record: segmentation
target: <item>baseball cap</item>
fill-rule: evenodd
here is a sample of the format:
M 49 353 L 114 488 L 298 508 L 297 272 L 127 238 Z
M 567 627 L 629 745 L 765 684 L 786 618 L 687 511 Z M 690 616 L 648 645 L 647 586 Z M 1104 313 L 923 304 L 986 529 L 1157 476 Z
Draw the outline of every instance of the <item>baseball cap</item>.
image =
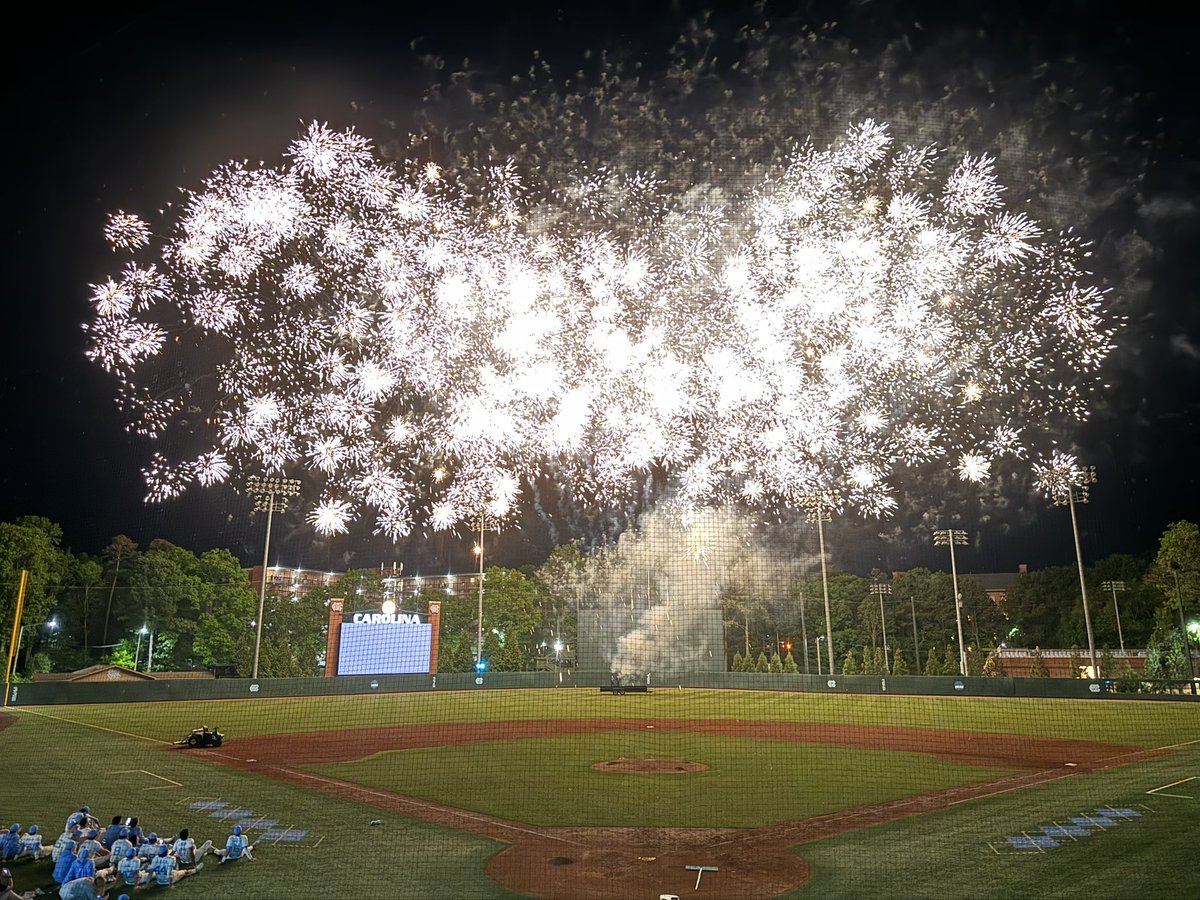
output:
M 148 836 L 148 841 L 152 842 L 157 840 L 157 834 L 152 832 Z
M 241 835 L 242 829 L 240 825 L 235 825 L 233 831 L 233 835 Z
M 10 826 L 9 831 L 11 833 L 17 833 L 20 829 L 19 823 L 14 823 Z
M 168 848 L 165 844 L 159 847 L 159 856 L 165 856 L 168 852 Z
M 35 825 L 31 825 L 28 831 L 29 834 L 37 834 L 39 830 L 39 826 Z
M 88 831 L 87 835 L 89 839 L 93 839 L 97 837 L 99 833 L 97 829 L 92 829 Z
M 81 807 L 80 811 L 86 813 L 90 812 L 90 807 L 86 805 Z
M 125 858 L 133 858 L 135 855 L 135 851 L 131 846 L 125 850 Z
M 119 836 L 123 838 L 127 838 L 130 833 L 130 829 L 127 827 L 122 827 L 119 832 Z
M 90 857 L 91 852 L 90 848 L 84 847 L 79 850 L 79 855 L 78 853 L 80 859 L 86 859 Z

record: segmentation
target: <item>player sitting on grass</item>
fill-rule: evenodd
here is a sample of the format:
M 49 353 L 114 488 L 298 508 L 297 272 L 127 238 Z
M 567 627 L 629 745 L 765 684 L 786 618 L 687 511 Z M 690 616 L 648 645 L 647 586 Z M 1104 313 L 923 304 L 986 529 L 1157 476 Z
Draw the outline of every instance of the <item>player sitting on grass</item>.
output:
M 143 860 L 147 861 L 153 859 L 158 853 L 159 842 L 156 833 L 153 832 L 148 835 L 143 843 L 139 843 L 135 848 L 138 856 Z
M 110 850 L 110 858 L 116 863 L 124 859 L 126 850 L 132 849 L 132 844 L 128 837 L 129 831 L 127 827 L 122 827 L 118 836 L 112 843 Z
M 87 849 L 92 860 L 101 864 L 108 859 L 110 853 L 99 840 L 99 832 L 96 828 L 88 831 L 84 839 L 79 845 L 79 849 Z
M 95 878 L 97 869 L 94 862 L 91 858 L 91 851 L 85 847 L 80 847 L 72 864 L 68 870 L 63 882 L 64 883 L 84 878 Z
M 126 885 L 136 888 L 146 883 L 150 877 L 150 873 L 143 870 L 143 866 L 134 849 L 130 847 L 125 852 L 124 856 L 117 865 L 118 872 Z
M 182 878 L 195 874 L 203 868 L 203 863 L 198 863 L 194 867 L 182 868 L 175 856 L 171 855 L 166 845 L 161 845 L 158 856 L 150 863 L 150 870 L 153 874 L 158 885 L 171 887 Z
M 76 860 L 76 853 L 78 845 L 74 838 L 65 844 L 55 864 L 52 877 L 56 883 L 63 884 L 68 880 L 67 876 Z
M 172 851 L 181 868 L 190 868 L 196 866 L 203 857 L 212 850 L 213 844 L 211 840 L 207 841 L 197 850 L 194 840 L 190 838 L 189 829 L 185 828 L 180 831 L 178 839 L 174 843 Z
M 51 856 L 52 848 L 42 847 L 42 837 L 38 825 L 31 825 L 26 834 L 21 837 L 21 848 L 18 854 L 18 858 L 42 859 Z
M 7 832 L 0 836 L 0 860 L 6 861 L 15 859 L 20 851 L 21 842 L 20 827 L 20 823 L 13 823 L 10 827 Z
M 106 827 L 99 840 L 105 848 L 111 850 L 112 845 L 119 836 L 123 825 L 123 820 L 121 816 L 114 816 L 110 825 Z
M 99 828 L 99 823 L 97 819 L 91 815 L 89 807 L 85 805 L 68 817 L 65 828 L 69 831 L 77 827 L 85 831 L 91 828 Z
M 59 897 L 63 900 L 94 900 L 98 896 L 97 890 L 102 889 L 101 880 L 93 876 L 88 877 L 81 877 L 64 883 L 59 890 Z
M 57 838 L 52 848 L 51 858 L 53 862 L 57 863 L 65 848 L 69 845 L 74 845 L 77 839 L 82 839 L 82 833 L 77 829 L 67 829 Z
M 222 864 L 227 861 L 242 858 L 253 861 L 252 851 L 253 845 L 249 844 L 247 837 L 242 834 L 242 829 L 240 825 L 234 827 L 232 835 L 228 838 L 224 849 L 219 849 L 214 851 Z

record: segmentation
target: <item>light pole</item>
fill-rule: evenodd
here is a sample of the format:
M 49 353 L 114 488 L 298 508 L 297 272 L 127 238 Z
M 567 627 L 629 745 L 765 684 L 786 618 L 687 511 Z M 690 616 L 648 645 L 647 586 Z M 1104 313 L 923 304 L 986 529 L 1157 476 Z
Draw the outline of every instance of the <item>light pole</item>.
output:
M 834 647 L 832 639 L 831 611 L 823 530 L 823 523 L 831 520 L 831 504 L 828 497 L 819 495 L 812 497 L 808 506 L 808 520 L 817 524 L 826 626 L 827 655 L 830 661 L 830 675 L 834 674 Z
M 143 625 L 137 632 L 138 638 L 135 653 L 135 658 L 133 664 L 133 670 L 137 672 L 137 667 L 140 654 L 140 647 L 142 636 L 149 633 L 147 626 Z
M 804 671 L 806 675 L 810 674 L 808 645 L 807 640 L 806 617 L 805 613 L 806 601 L 806 595 L 803 589 L 800 590 L 800 612 L 802 636 Z
M 1085 468 L 1070 465 L 1058 472 L 1056 482 L 1046 485 L 1051 489 L 1053 501 L 1056 506 L 1069 506 L 1073 534 L 1089 650 L 1092 677 L 1098 677 L 1098 670 L 1093 631 L 1091 622 L 1077 520 L 1076 505 L 1088 503 L 1090 486 L 1097 482 L 1095 466 Z
M 1179 564 L 1174 561 L 1168 564 L 1173 574 L 1176 594 L 1180 617 L 1181 628 L 1183 632 L 1184 651 L 1188 661 L 1189 677 L 1194 683 L 1195 677 L 1195 670 L 1192 658 L 1189 631 L 1185 618 L 1179 579 Z
M 299 480 L 276 477 L 266 477 L 252 476 L 247 481 L 247 489 L 255 497 L 255 511 L 267 511 L 266 531 L 256 627 L 255 646 L 253 658 L 251 678 L 258 677 L 268 567 L 270 538 L 273 512 L 286 510 L 287 498 L 298 495 L 301 485 Z
M 826 640 L 826 636 L 818 636 L 816 639 L 816 650 L 818 670 L 818 675 L 822 675 L 821 650 L 820 645 L 822 641 Z
M 876 583 L 871 586 L 871 592 L 878 595 L 881 615 L 881 624 L 885 665 L 885 670 L 890 672 L 891 668 L 888 661 L 888 653 L 886 623 L 883 599 L 885 595 L 890 595 L 892 591 L 891 585 L 884 583 Z
M 479 541 L 474 550 L 479 559 L 477 640 L 476 667 L 478 671 L 483 657 L 482 651 L 483 633 L 483 607 L 484 585 L 484 547 L 485 517 L 481 512 L 479 520 Z
M 1112 594 L 1117 627 L 1118 631 L 1120 649 L 1123 655 L 1125 651 L 1123 640 L 1123 635 L 1119 612 L 1118 600 L 1117 595 L 1118 591 L 1123 592 L 1127 589 L 1124 581 L 1104 581 L 1101 585 L 1101 589 L 1111 591 Z
M 915 673 L 921 674 L 921 659 L 919 647 L 919 641 L 916 616 L 915 611 L 915 602 L 914 597 L 910 594 L 910 603 L 912 618 L 914 641 Z
M 956 563 L 954 548 L 957 545 L 965 545 L 969 542 L 965 531 L 952 529 L 934 530 L 934 545 L 949 545 L 952 570 L 952 583 L 954 595 L 960 662 L 960 672 L 965 677 L 967 673 L 967 662 L 963 635 L 961 609 L 961 595 L 958 589 Z
M 32 623 L 20 625 L 18 630 L 15 651 L 13 656 L 14 662 L 14 666 L 18 666 L 23 634 L 26 629 L 31 628 L 35 629 L 43 625 L 47 627 L 52 631 L 57 630 L 58 626 L 57 620 L 53 618 L 44 623 Z

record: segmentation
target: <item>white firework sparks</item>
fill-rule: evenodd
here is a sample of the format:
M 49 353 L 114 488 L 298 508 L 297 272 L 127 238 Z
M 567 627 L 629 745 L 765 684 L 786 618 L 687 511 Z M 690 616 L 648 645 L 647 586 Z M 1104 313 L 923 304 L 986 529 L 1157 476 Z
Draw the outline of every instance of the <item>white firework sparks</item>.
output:
M 989 157 L 941 161 L 933 148 L 896 147 L 885 125 L 866 120 L 827 150 L 805 145 L 749 183 L 736 172 L 673 197 L 651 171 L 629 176 L 594 167 L 543 195 L 534 192 L 518 158 L 460 172 L 412 159 L 386 170 L 361 136 L 312 124 L 277 167 L 222 166 L 187 200 L 154 266 L 134 267 L 94 288 L 90 356 L 122 380 L 122 396 L 141 396 L 178 351 L 214 361 L 215 379 L 190 379 L 169 401 L 142 402 L 134 428 L 159 435 L 190 406 L 208 410 L 206 444 L 189 464 L 157 458 L 146 474 L 155 500 L 175 496 L 190 479 L 209 485 L 237 474 L 305 467 L 324 494 L 308 519 L 324 535 L 344 532 L 360 517 L 374 519 L 376 532 L 396 539 L 416 527 L 448 528 L 481 512 L 503 518 L 519 504 L 524 483 L 552 472 L 601 499 L 620 496 L 644 473 L 666 467 L 687 503 L 801 504 L 819 492 L 869 515 L 887 515 L 896 505 L 892 483 L 909 467 L 941 462 L 969 481 L 986 480 L 996 457 L 1025 457 L 1043 427 L 1086 417 L 1088 384 L 1113 345 L 1102 292 L 1089 284 L 1078 241 L 1049 237 L 1024 214 L 1005 213 Z M 139 250 L 151 239 L 141 220 L 120 213 L 105 231 L 116 249 Z

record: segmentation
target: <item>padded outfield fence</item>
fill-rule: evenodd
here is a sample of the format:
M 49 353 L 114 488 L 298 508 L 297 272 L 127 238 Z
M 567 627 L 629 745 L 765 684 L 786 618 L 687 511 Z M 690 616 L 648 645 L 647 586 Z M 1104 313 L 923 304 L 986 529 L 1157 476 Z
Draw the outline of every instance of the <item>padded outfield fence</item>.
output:
M 418 675 L 344 676 L 335 679 L 309 678 L 179 680 L 103 683 L 24 683 L 11 686 L 7 705 L 13 706 L 304 697 L 442 691 L 603 688 L 613 684 L 610 672 L 570 672 L 460 673 Z M 656 690 L 691 688 L 833 694 L 875 694 L 1125 700 L 1200 701 L 1200 682 L 1180 680 L 1139 681 L 1136 691 L 1121 691 L 1113 680 L 1040 678 L 766 674 L 744 673 L 678 673 L 667 684 L 650 679 L 625 680 Z

